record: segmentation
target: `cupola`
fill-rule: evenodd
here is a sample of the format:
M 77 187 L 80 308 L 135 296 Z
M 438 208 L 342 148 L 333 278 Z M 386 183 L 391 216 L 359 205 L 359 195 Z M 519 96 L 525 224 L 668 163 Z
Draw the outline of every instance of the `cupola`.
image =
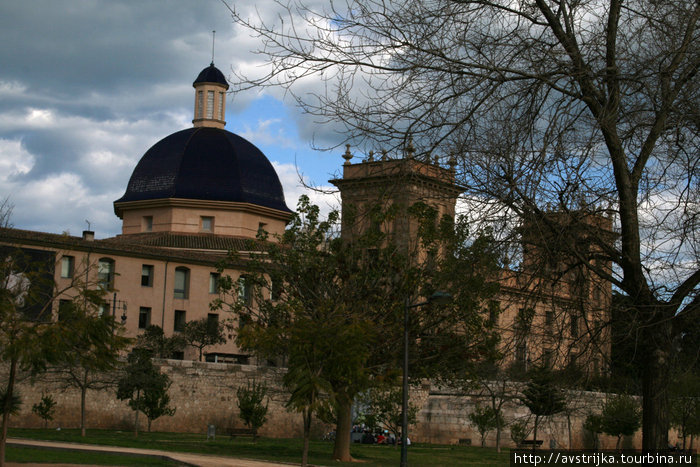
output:
M 212 62 L 210 66 L 201 71 L 194 82 L 195 94 L 194 116 L 193 123 L 194 127 L 210 127 L 223 129 L 225 126 L 225 95 L 229 86 L 222 72 Z

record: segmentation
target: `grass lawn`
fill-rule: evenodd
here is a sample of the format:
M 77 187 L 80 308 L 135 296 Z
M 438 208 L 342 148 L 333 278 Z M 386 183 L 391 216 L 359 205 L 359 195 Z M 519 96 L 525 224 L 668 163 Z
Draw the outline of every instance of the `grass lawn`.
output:
M 148 433 L 140 433 L 138 438 L 134 438 L 133 433 L 129 432 L 106 430 L 88 430 L 87 438 L 81 438 L 79 430 L 64 429 L 60 431 L 36 429 L 10 429 L 9 436 L 14 437 L 119 446 L 123 446 L 164 450 L 174 452 L 198 452 L 215 455 L 295 463 L 300 462 L 302 445 L 302 439 L 283 439 L 259 438 L 254 444 L 250 438 L 237 438 L 230 440 L 226 436 L 219 437 L 214 441 L 207 441 L 205 434 L 165 433 L 160 432 Z M 499 455 L 494 448 L 485 448 L 458 446 L 415 444 L 409 447 L 409 458 L 411 466 L 509 466 L 508 450 L 504 448 Z M 310 447 L 310 463 L 317 465 L 350 466 L 358 467 L 393 466 L 399 463 L 401 449 L 387 446 L 353 444 L 351 448 L 351 454 L 359 463 L 345 463 L 335 462 L 330 459 L 333 446 L 331 442 L 321 441 L 312 441 Z M 102 465 L 112 465 L 103 461 L 104 454 L 99 454 L 85 461 Z M 122 466 L 127 458 L 122 458 Z
M 106 453 L 90 453 L 75 451 L 58 450 L 26 447 L 8 446 L 6 453 L 6 461 L 11 462 L 26 463 L 30 462 L 35 463 L 91 464 L 125 466 L 146 466 L 171 467 L 180 466 L 181 464 L 158 458 L 152 457 L 110 454 Z

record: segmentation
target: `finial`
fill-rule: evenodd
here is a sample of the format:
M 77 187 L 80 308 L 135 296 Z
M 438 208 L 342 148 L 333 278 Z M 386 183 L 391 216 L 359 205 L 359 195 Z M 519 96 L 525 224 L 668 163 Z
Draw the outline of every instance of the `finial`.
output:
M 409 159 L 413 159 L 415 154 L 415 148 L 413 144 L 413 139 L 409 135 L 408 143 L 406 149 L 406 157 Z
M 455 171 L 457 163 L 456 158 L 454 155 L 455 154 L 452 154 L 449 159 L 448 166 L 449 164 L 449 170 L 454 171 Z
M 345 161 L 344 165 L 349 165 L 351 164 L 350 161 L 352 158 L 353 157 L 350 151 L 350 144 L 346 144 L 346 150 L 342 157 L 346 160 Z
M 381 151 L 382 155 L 381 160 L 383 161 L 387 161 L 388 159 L 388 155 L 386 149 L 382 149 Z
M 214 65 L 214 53 L 215 39 L 215 35 L 216 31 L 214 29 L 212 32 L 212 57 L 211 64 Z
M 374 152 L 375 151 L 371 150 L 369 152 L 367 161 L 369 162 L 373 162 L 374 160 Z

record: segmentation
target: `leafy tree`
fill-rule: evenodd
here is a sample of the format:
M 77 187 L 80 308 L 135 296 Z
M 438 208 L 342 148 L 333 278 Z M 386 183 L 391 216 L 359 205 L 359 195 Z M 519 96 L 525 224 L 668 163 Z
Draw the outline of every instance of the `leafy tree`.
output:
M 474 240 L 474 249 L 461 243 L 466 237 L 466 230 L 456 230 L 453 221 L 437 218 L 436 212 L 424 205 L 411 206 L 405 214 L 420 224 L 419 237 L 412 244 L 396 245 L 380 230 L 370 229 L 347 240 L 337 235 L 338 213 L 332 212 L 325 221 L 320 219 L 318 207 L 310 204 L 308 198 L 302 196 L 295 216 L 282 236 L 264 246 L 263 254 L 250 253 L 250 272 L 246 278 L 252 286 L 254 301 L 239 300 L 235 280 L 221 281 L 222 298 L 213 304 L 215 308 L 225 305 L 239 316 L 237 341 L 242 348 L 251 350 L 264 358 L 285 357 L 289 368 L 284 381 L 292 395 L 290 405 L 304 414 L 306 427 L 310 422 L 311 411 L 328 403 L 332 404 L 337 416 L 336 438 L 333 455 L 336 459 L 349 460 L 351 409 L 354 398 L 380 381 L 396 381 L 400 365 L 404 307 L 421 296 L 429 296 L 438 289 L 454 292 L 455 301 L 451 306 L 413 308 L 410 326 L 412 375 L 416 377 L 448 377 L 468 372 L 470 364 L 492 352 L 496 341 L 491 330 L 484 327 L 482 299 L 495 289 L 488 280 L 474 278 L 485 273 L 477 265 L 491 263 L 486 258 L 471 264 L 477 248 L 485 252 L 494 248 L 484 236 Z M 371 222 L 378 225 L 397 215 L 397 208 L 370 210 Z M 343 220 L 351 225 L 354 213 L 345 211 Z M 480 285 L 480 289 L 463 286 L 469 279 Z M 248 246 L 247 251 L 260 251 L 261 244 Z M 427 255 L 416 254 L 417 248 L 427 251 Z M 450 251 L 442 256 L 429 252 Z M 498 256 L 491 250 L 489 258 Z
M 520 447 L 523 441 L 525 440 L 529 433 L 526 423 L 521 421 L 515 421 L 510 426 L 510 434 L 511 440 L 515 443 L 516 447 Z
M 479 432 L 481 437 L 481 446 L 485 448 L 485 440 L 487 433 L 500 426 L 504 426 L 504 421 L 501 413 L 495 410 L 490 406 L 481 406 L 477 404 L 472 413 L 469 414 L 469 419 Z
M 166 375 L 161 374 L 161 381 L 155 383 L 152 387 L 144 389 L 139 405 L 141 410 L 148 419 L 147 429 L 150 433 L 152 422 L 162 416 L 174 416 L 176 409 L 169 406 L 170 398 L 168 391 L 171 384 Z
M 670 417 L 671 423 L 678 431 L 683 440 L 683 449 L 686 450 L 686 441 L 688 436 L 692 437 L 700 435 L 700 375 L 689 373 L 683 373 L 676 379 L 675 383 L 672 387 L 670 405 Z
M 49 421 L 53 420 L 53 415 L 55 408 L 57 404 L 51 395 L 42 395 L 41 401 L 37 403 L 32 406 L 32 412 L 44 420 L 44 428 L 47 428 Z
M 548 203 L 561 213 L 612 213 L 618 240 L 611 243 L 609 228 L 570 216 L 583 241 L 566 242 L 563 249 L 586 273 L 612 283 L 630 299 L 634 336 L 643 357 L 643 448 L 662 449 L 668 445 L 668 363 L 677 349 L 674 343 L 689 323 L 697 322 L 700 309 L 698 254 L 698 129 L 699 5 L 695 0 L 656 1 L 636 0 L 540 0 L 513 2 L 494 0 L 411 0 L 404 2 L 361 0 L 334 3 L 316 12 L 298 0 L 281 5 L 287 10 L 274 21 L 267 17 L 256 20 L 232 8 L 234 21 L 262 38 L 262 53 L 270 72 L 237 79 L 237 90 L 282 85 L 315 120 L 336 124 L 349 142 L 361 142 L 369 149 L 399 147 L 412 137 L 419 147 L 417 157 L 455 158 L 473 217 L 507 227 L 519 224 L 521 215 L 533 217 L 543 229 L 558 230 L 547 218 Z M 315 77 L 326 84 L 309 93 L 308 81 Z M 512 240 L 517 243 L 517 230 L 512 230 Z
M 12 234 L 9 222 L 11 207 L 6 201 L 0 204 L 0 236 L 3 240 L 0 250 L 0 359 L 4 362 L 7 373 L 3 379 L 1 407 L 2 419 L 0 441 L 0 466 L 4 465 L 8 423 L 18 397 L 15 392 L 15 385 L 22 375 L 34 376 L 45 372 L 47 367 L 60 363 L 70 356 L 72 351 L 70 347 L 72 328 L 53 318 L 52 304 L 71 290 L 88 290 L 91 284 L 79 281 L 78 277 L 85 277 L 92 265 L 83 265 L 87 271 L 77 272 L 72 280 L 59 287 L 52 279 L 57 253 L 18 247 L 11 244 Z
M 119 355 L 132 341 L 124 336 L 122 326 L 116 324 L 113 317 L 108 314 L 99 315 L 98 306 L 103 303 L 102 289 L 92 290 L 80 288 L 77 295 L 70 302 L 62 304 L 59 310 L 59 319 L 62 324 L 71 330 L 66 336 L 64 343 L 70 350 L 58 365 L 52 367 L 46 377 L 56 381 L 64 387 L 72 387 L 78 389 L 81 395 L 80 418 L 81 436 L 86 437 L 86 402 L 88 390 L 102 390 L 115 386 L 117 377 L 116 371 L 120 364 Z
M 244 423 L 253 433 L 253 438 L 255 442 L 257 431 L 262 427 L 267 420 L 267 416 L 269 400 L 265 403 L 262 402 L 267 395 L 268 388 L 265 384 L 253 382 L 248 382 L 247 386 L 242 386 L 237 389 L 237 403 L 239 410 L 239 416 Z
M 596 450 L 599 448 L 599 439 L 598 435 L 603 432 L 603 420 L 601 414 L 589 413 L 584 422 L 583 427 L 586 430 L 592 435 L 593 439 L 593 449 Z
M 199 353 L 199 361 L 202 361 L 203 349 L 208 346 L 226 343 L 225 327 L 216 320 L 205 318 L 187 322 L 184 327 L 183 338 L 187 344 L 198 349 Z
M 149 325 L 139 337 L 138 336 L 136 347 L 142 348 L 148 350 L 154 358 L 172 358 L 174 353 L 181 351 L 185 348 L 186 343 L 181 333 L 177 333 L 170 337 L 166 337 L 162 328 L 156 325 Z
M 566 408 L 566 400 L 561 390 L 557 388 L 554 382 L 554 375 L 551 370 L 546 367 L 534 367 L 530 373 L 530 379 L 526 386 L 522 392 L 522 401 L 528 408 L 535 417 L 533 432 L 533 451 L 536 447 L 537 435 L 540 418 L 547 417 L 563 412 Z
M 402 391 L 401 387 L 392 387 L 388 388 L 379 386 L 369 389 L 361 401 L 366 404 L 365 417 L 373 422 L 370 427 L 382 427 L 393 433 L 397 440 L 401 439 L 402 419 Z M 417 419 L 418 407 L 409 401 L 408 410 L 408 425 L 415 424 Z
M 164 415 L 174 415 L 175 409 L 168 407 L 169 400 L 168 389 L 171 381 L 167 375 L 160 373 L 159 369 L 152 363 L 152 354 L 147 350 L 135 347 L 128 357 L 127 365 L 123 370 L 123 376 L 119 379 L 117 389 L 117 399 L 122 400 L 128 400 L 128 404 L 134 412 L 134 435 L 138 437 L 138 412 L 142 412 L 148 417 L 148 426 L 149 432 L 152 420 Z
M 622 436 L 631 436 L 640 428 L 641 422 L 641 412 L 638 404 L 632 396 L 622 394 L 612 396 L 607 399 L 603 407 L 600 420 L 602 432 L 617 437 L 616 449 L 619 450 Z

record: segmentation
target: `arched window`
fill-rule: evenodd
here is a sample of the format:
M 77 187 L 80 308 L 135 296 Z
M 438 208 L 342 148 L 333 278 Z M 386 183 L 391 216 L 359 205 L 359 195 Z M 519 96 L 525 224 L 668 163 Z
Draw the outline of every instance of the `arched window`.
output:
M 175 271 L 174 298 L 179 299 L 187 299 L 189 295 L 189 269 L 185 267 L 177 267 Z
M 114 284 L 115 264 L 114 260 L 110 258 L 100 258 L 98 262 L 98 285 L 102 288 L 108 290 L 114 288 Z

